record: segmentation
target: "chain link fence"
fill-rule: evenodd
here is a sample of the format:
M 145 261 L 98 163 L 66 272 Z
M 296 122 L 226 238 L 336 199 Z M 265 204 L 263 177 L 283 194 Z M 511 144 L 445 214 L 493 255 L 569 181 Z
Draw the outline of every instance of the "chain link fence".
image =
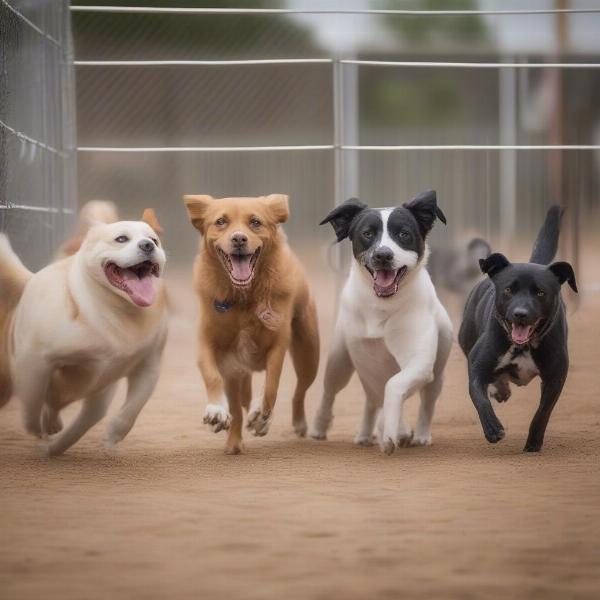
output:
M 76 209 L 76 173 L 74 82 L 72 60 L 72 44 L 68 1 L 0 0 L 0 230 L 8 234 L 16 251 L 30 268 L 37 269 L 44 265 L 71 228 Z

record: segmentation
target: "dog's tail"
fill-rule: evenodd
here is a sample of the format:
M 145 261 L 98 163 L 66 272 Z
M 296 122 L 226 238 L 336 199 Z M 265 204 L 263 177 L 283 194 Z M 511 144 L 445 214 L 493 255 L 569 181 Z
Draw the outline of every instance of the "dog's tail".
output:
M 534 245 L 530 259 L 531 263 L 546 265 L 551 263 L 557 253 L 561 219 L 564 210 L 561 206 L 554 205 L 548 211 L 544 222 L 539 232 Z
M 22 263 L 13 250 L 6 236 L 0 233 L 0 407 L 7 403 L 12 394 L 12 383 L 10 373 L 9 351 L 11 318 L 18 303 L 25 287 L 32 274 Z

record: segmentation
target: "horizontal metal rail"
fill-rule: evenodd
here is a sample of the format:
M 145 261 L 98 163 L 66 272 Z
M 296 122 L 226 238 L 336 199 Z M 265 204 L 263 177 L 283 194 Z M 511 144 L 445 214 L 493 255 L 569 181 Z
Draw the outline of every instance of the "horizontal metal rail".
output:
M 433 68 L 458 68 L 473 69 L 490 68 L 494 69 L 503 68 L 556 68 L 579 69 L 600 69 L 600 63 L 550 63 L 500 62 L 440 62 L 418 61 L 387 61 L 340 59 L 339 63 L 352 65 L 386 67 Z M 298 64 L 331 64 L 335 60 L 328 58 L 316 58 L 312 59 L 260 59 L 238 60 L 106 60 L 92 61 L 78 60 L 74 61 L 74 66 L 115 66 L 119 67 L 128 66 L 136 67 L 155 66 L 220 66 Z
M 298 145 L 296 146 L 248 146 L 218 147 L 101 147 L 83 146 L 76 148 L 80 152 L 111 152 L 132 153 L 155 152 L 258 152 L 281 151 L 329 150 L 334 149 L 335 145 Z
M 76 148 L 80 152 L 106 152 L 129 153 L 160 152 L 258 152 L 285 151 L 330 150 L 338 148 L 347 151 L 410 151 L 429 150 L 433 151 L 456 150 L 480 151 L 495 150 L 600 150 L 600 145 L 385 145 L 377 146 L 345 145 L 337 146 L 330 145 L 265 146 L 201 147 L 114 147 L 84 146 Z
M 600 145 L 394 145 L 371 146 L 367 145 L 363 146 L 359 145 L 342 145 L 341 149 L 352 151 L 408 151 L 429 150 L 433 151 L 444 150 L 527 150 L 600 150 Z
M 585 14 L 600 13 L 600 8 L 552 9 L 483 10 L 427 10 L 381 9 L 349 9 L 345 10 L 321 9 L 288 9 L 266 8 L 213 8 L 157 7 L 109 6 L 90 6 L 74 5 L 69 8 L 74 12 L 121 13 L 166 14 L 260 15 L 279 15 L 302 14 L 327 15 L 387 15 L 410 16 L 451 16 L 482 15 L 536 15 L 559 14 Z
M 60 42 L 50 35 L 41 29 L 25 16 L 11 5 L 7 0 L 0 0 L 9 10 L 36 32 L 45 37 L 51 42 L 60 48 Z
M 339 63 L 366 66 L 398 67 L 439 68 L 467 68 L 471 69 L 482 68 L 565 68 L 593 69 L 600 68 L 600 63 L 555 63 L 495 62 L 450 62 L 406 61 L 387 61 L 365 60 L 341 59 Z
M 246 65 L 267 65 L 290 64 L 331 64 L 334 59 L 324 58 L 318 58 L 314 59 L 261 59 L 239 60 L 109 60 L 93 61 L 75 60 L 73 64 L 76 66 L 134 66 L 138 67 L 151 66 L 223 66 Z
M 19 139 L 48 151 L 56 154 L 62 157 L 66 157 L 68 154 L 55 148 L 14 129 L 0 120 L 0 127 L 5 129 Z
M 9 205 L 0 204 L 0 210 L 13 210 L 11 209 L 24 210 L 38 212 L 59 214 L 73 214 L 76 212 L 72 209 L 67 208 L 47 207 L 39 207 L 26 205 L 14 204 L 7 204 Z

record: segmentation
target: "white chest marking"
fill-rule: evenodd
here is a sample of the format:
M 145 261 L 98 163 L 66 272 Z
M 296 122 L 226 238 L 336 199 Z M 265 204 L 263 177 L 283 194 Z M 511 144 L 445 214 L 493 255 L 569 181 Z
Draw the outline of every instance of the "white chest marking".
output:
M 500 359 L 496 367 L 496 371 L 502 371 L 501 377 L 507 378 L 512 382 L 520 386 L 528 384 L 533 378 L 539 374 L 539 370 L 532 357 L 529 348 L 522 350 L 520 347 L 513 345 L 508 350 Z

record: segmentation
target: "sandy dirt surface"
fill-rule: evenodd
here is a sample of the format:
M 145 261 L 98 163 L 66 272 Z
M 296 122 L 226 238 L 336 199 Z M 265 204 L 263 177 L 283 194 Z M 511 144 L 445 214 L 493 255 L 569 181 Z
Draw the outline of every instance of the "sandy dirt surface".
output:
M 287 365 L 270 435 L 259 439 L 246 436 L 246 454 L 234 458 L 223 454 L 224 434 L 212 434 L 201 425 L 205 394 L 195 367 L 193 299 L 184 286 L 172 295 L 176 310 L 158 389 L 116 456 L 102 450 L 103 422 L 62 458 L 46 459 L 36 441 L 22 433 L 17 402 L 0 412 L 0 599 L 161 599 L 165 598 L 254 599 L 500 598 L 597 598 L 600 587 L 600 451 L 598 390 L 600 347 L 600 294 L 591 292 L 570 320 L 572 365 L 568 382 L 551 421 L 542 454 L 521 453 L 538 397 L 538 382 L 518 391 L 498 411 L 508 437 L 495 447 L 486 442 L 467 393 L 466 364 L 455 345 L 447 371 L 447 381 L 436 413 L 433 447 L 402 450 L 387 458 L 376 448 L 356 448 L 352 443 L 362 407 L 362 393 L 355 379 L 338 399 L 333 430 L 327 442 L 294 439 L 290 425 L 290 400 L 294 380 Z M 332 290 L 324 286 L 319 306 L 326 350 L 333 316 Z M 306 402 L 310 416 L 314 413 L 321 385 L 322 370 Z M 408 409 L 413 424 L 417 400 L 413 398 Z

